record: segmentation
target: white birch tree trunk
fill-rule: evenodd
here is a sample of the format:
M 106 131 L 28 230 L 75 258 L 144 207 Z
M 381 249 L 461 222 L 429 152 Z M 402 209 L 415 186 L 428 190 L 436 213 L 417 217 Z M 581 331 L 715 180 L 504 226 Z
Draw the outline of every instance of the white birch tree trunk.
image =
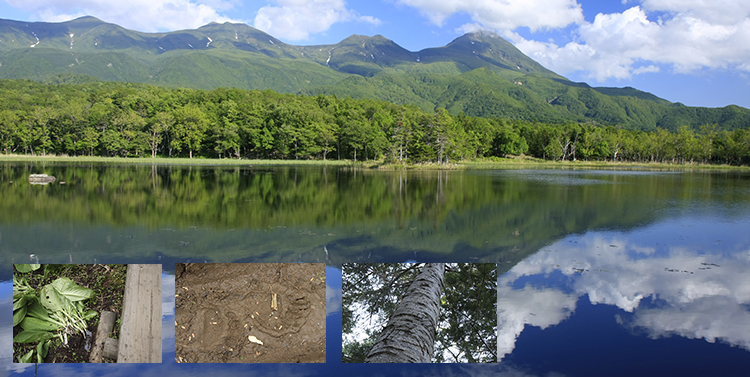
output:
M 424 264 L 425 266 L 412 283 L 387 324 L 382 331 L 366 359 L 365 363 L 429 363 L 432 357 L 437 325 L 439 319 L 440 299 L 444 285 L 444 271 L 445 267 L 443 263 Z

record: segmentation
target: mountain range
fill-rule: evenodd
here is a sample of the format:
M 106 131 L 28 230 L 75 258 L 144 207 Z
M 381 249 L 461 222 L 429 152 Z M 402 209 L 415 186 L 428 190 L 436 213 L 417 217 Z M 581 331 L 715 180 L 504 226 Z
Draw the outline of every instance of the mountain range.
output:
M 445 46 L 413 52 L 380 35 L 372 36 L 353 35 L 334 45 L 304 46 L 289 45 L 268 34 L 244 24 L 212 23 L 196 29 L 161 33 L 144 33 L 131 30 L 91 17 L 83 17 L 71 21 L 58 23 L 16 21 L 0 19 L 0 79 L 28 79 L 51 83 L 78 83 L 98 80 L 143 83 L 174 87 L 208 89 L 223 87 L 266 90 L 311 95 L 326 94 L 383 100 L 399 104 L 410 103 L 429 111 L 441 106 L 456 115 L 461 112 L 473 116 L 498 117 L 544 122 L 585 122 L 648 130 L 659 127 L 674 130 L 685 124 L 696 129 L 703 124 L 717 124 L 725 130 L 750 126 L 750 110 L 733 105 L 722 108 L 688 107 L 633 88 L 604 88 L 573 82 L 543 67 L 497 35 L 487 32 L 465 34 Z

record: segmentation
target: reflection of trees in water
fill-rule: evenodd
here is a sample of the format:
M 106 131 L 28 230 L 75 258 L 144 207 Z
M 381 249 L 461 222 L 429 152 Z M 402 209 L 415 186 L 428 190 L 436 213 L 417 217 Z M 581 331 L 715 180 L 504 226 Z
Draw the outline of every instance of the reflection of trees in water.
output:
M 561 187 L 523 178 L 483 176 L 469 172 L 371 172 L 337 168 L 281 167 L 261 168 L 243 167 L 153 166 L 90 164 L 86 166 L 69 166 L 52 164 L 6 163 L 3 170 L 6 180 L 21 181 L 23 176 L 38 170 L 50 171 L 68 185 L 32 192 L 13 185 L 3 187 L 3 194 L 13 198 L 16 208 L 24 208 L 27 221 L 40 221 L 63 218 L 99 224 L 124 225 L 151 224 L 155 226 L 167 224 L 180 226 L 203 225 L 219 228 L 236 227 L 265 228 L 269 226 L 306 224 L 322 226 L 345 223 L 395 220 L 400 224 L 415 219 L 429 221 L 434 228 L 447 227 L 446 220 L 456 212 L 465 212 L 495 206 L 503 206 L 503 212 L 515 208 L 527 216 L 544 216 L 556 221 L 561 214 L 576 221 L 587 219 L 579 212 L 605 206 L 609 211 L 596 211 L 590 221 L 595 224 L 605 218 L 613 210 L 624 211 L 626 206 L 616 207 L 619 203 L 636 198 L 649 193 L 649 188 L 641 184 L 632 186 L 592 185 Z M 653 175 L 637 178 L 644 185 L 656 181 L 665 185 L 663 177 Z M 40 208 L 26 204 L 42 199 L 46 205 Z
M 470 260 L 500 262 L 509 266 L 548 243 L 567 234 L 599 228 L 629 228 L 653 221 L 688 201 L 734 205 L 747 190 L 747 182 L 730 173 L 640 174 L 593 171 L 534 171 L 518 174 L 508 171 L 402 171 L 390 172 L 359 170 L 346 167 L 233 167 L 82 164 L 45 162 L 41 163 L 3 163 L 0 180 L 14 184 L 1 185 L 0 222 L 7 226 L 35 226 L 46 223 L 68 224 L 76 229 L 87 227 L 142 227 L 148 231 L 139 238 L 155 238 L 149 233 L 160 232 L 174 243 L 159 248 L 166 254 L 219 262 L 266 254 L 265 261 L 317 261 L 303 255 L 313 254 L 321 261 L 326 261 L 323 246 L 331 252 L 328 263 L 337 264 L 349 261 L 402 261 L 408 258 L 461 262 Z M 23 183 L 25 176 L 42 171 L 68 183 L 31 190 Z M 77 234 L 62 233 L 60 240 L 76 239 Z M 210 243 L 213 252 L 207 256 L 201 245 Z M 241 257 L 240 245 L 252 245 L 250 255 L 246 246 Z M 22 243 L 7 236 L 2 242 Z M 456 259 L 441 260 L 448 255 L 456 255 Z M 94 242 L 98 236 L 76 245 Z M 176 231 L 171 236 L 164 229 Z

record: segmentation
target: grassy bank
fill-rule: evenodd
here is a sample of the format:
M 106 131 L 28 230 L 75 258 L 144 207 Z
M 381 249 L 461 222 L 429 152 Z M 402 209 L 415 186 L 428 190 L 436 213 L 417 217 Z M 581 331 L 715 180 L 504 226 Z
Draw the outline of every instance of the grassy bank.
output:
M 693 163 L 695 164 L 674 164 L 653 162 L 649 163 L 598 161 L 551 161 L 536 159 L 507 159 L 507 161 L 473 161 L 464 163 L 468 169 L 504 169 L 527 168 L 553 168 L 599 169 L 656 170 L 678 170 L 682 171 L 689 170 L 750 170 L 749 166 L 739 166 Z
M 528 157 L 506 158 L 496 158 L 484 160 L 466 161 L 448 164 L 424 163 L 413 164 L 401 163 L 386 163 L 381 160 L 376 161 L 326 160 L 258 160 L 239 159 L 171 158 L 160 157 L 154 158 L 92 157 L 51 156 L 7 155 L 0 155 L 0 162 L 11 162 L 15 161 L 40 163 L 51 162 L 126 164 L 219 166 L 217 165 L 236 166 L 347 166 L 354 168 L 386 170 L 473 170 L 496 169 L 557 169 L 561 168 L 608 169 L 685 170 L 750 170 L 750 166 L 741 166 L 706 164 L 684 164 L 595 161 L 552 161 Z
M 285 166 L 300 165 L 325 166 L 345 166 L 354 164 L 350 161 L 346 160 L 261 160 L 235 159 L 179 158 L 168 158 L 164 157 L 150 158 L 99 157 L 93 157 L 83 156 L 79 157 L 61 156 L 1 155 L 0 161 L 47 162 L 60 162 L 83 163 L 89 162 L 115 164 L 135 164 L 158 165 L 200 165 L 213 166 L 217 165 L 238 166 L 269 165 Z

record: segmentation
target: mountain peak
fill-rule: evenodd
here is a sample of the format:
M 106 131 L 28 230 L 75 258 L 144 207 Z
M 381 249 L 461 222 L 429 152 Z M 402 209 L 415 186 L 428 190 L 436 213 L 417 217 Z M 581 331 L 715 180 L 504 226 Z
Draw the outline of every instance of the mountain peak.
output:
M 383 44 L 387 43 L 396 44 L 393 41 L 379 34 L 374 36 L 370 36 L 355 34 L 353 34 L 340 42 L 336 45 L 361 44 L 373 43 L 376 44 Z
M 512 44 L 497 34 L 490 31 L 482 30 L 475 32 L 467 33 L 455 39 L 443 48 L 433 49 L 438 50 L 442 49 L 452 51 L 463 56 L 476 56 L 481 60 L 494 66 L 525 74 L 532 73 L 540 74 L 547 77 L 562 79 L 564 78 L 545 68 L 535 61 L 527 56 Z M 468 65 L 472 69 L 479 66 L 477 63 Z
M 377 73 L 384 67 L 391 67 L 402 63 L 405 61 L 413 61 L 413 53 L 400 46 L 391 40 L 386 38 L 381 35 L 367 36 L 353 34 L 335 45 L 326 47 L 330 50 L 330 55 L 326 61 L 326 65 L 342 72 L 357 74 L 363 76 L 371 76 Z
M 67 22 L 73 23 L 74 22 L 79 22 L 84 21 L 89 22 L 94 21 L 103 23 L 105 22 L 100 19 L 93 16 L 87 15 L 86 16 L 82 16 Z
M 87 29 L 96 27 L 102 25 L 109 25 L 116 26 L 116 25 L 108 23 L 98 18 L 91 16 L 84 16 L 65 22 L 61 23 L 61 25 L 65 25 L 65 27 L 72 27 L 78 29 L 82 28 Z
M 196 30 L 222 28 L 238 28 L 258 30 L 249 25 L 242 23 L 224 22 L 222 23 L 213 21 L 205 25 L 201 26 Z
M 497 38 L 505 40 L 505 39 L 500 36 L 500 35 L 493 31 L 487 30 L 482 29 L 477 31 L 465 33 L 464 36 L 467 36 L 475 38 Z
M 504 49 L 517 49 L 514 45 L 494 32 L 481 30 L 481 31 L 467 33 L 454 39 L 446 46 L 468 44 L 484 43 L 492 45 L 496 47 L 501 47 Z

